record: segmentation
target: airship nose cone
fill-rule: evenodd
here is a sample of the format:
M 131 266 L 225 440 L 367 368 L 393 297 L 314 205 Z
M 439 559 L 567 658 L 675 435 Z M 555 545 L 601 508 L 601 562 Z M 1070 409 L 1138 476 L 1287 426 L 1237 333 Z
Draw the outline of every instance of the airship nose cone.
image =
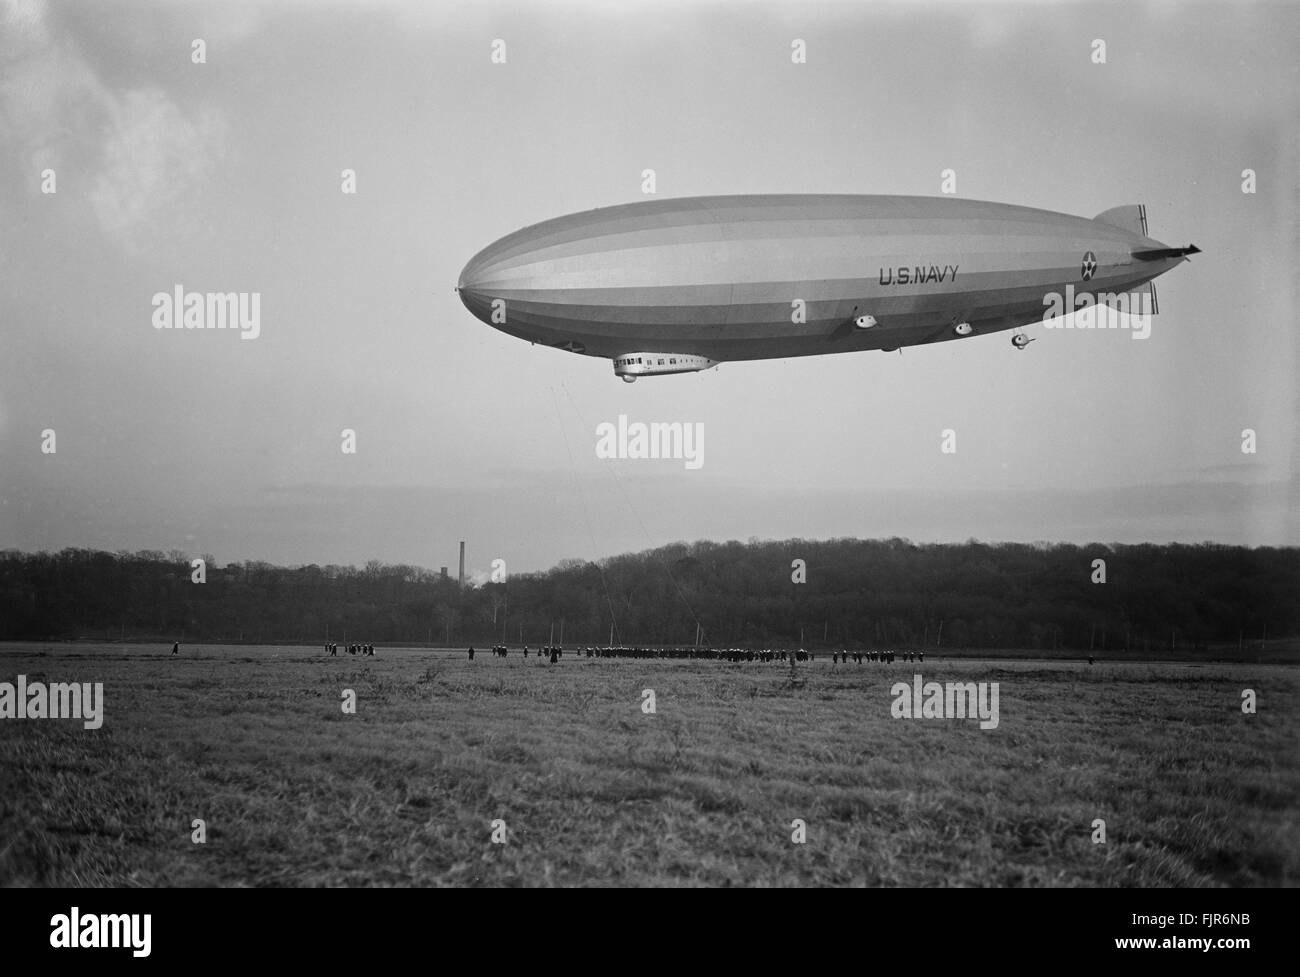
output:
M 482 264 L 475 258 L 460 273 L 456 287 L 456 291 L 465 307 L 477 318 L 485 322 L 489 322 L 490 310 L 490 300 L 483 288 L 484 279 L 481 273 Z

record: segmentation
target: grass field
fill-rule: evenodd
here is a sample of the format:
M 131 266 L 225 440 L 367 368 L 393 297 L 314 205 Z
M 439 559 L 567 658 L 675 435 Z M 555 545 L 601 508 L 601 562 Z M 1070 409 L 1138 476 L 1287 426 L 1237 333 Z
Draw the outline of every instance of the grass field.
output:
M 1295 885 L 1299 879 L 1300 670 L 1279 665 L 1079 664 L 964 660 L 834 666 L 827 659 L 800 666 L 793 685 L 786 665 L 680 661 L 540 660 L 404 650 L 362 659 L 299 648 L 206 647 L 169 660 L 167 646 L 0 645 L 0 680 L 104 682 L 104 723 L 95 731 L 74 720 L 0 719 L 0 884 L 99 886 L 238 885 L 971 885 L 1232 886 Z M 892 719 L 890 686 L 917 673 L 929 681 L 999 682 L 999 726 L 983 731 L 976 720 Z M 1258 715 L 1243 715 L 1240 694 L 1248 687 L 1258 694 Z M 356 715 L 341 711 L 343 689 L 357 692 Z M 194 818 L 206 821 L 206 844 L 190 840 Z M 505 820 L 506 844 L 491 842 L 493 819 Z M 806 821 L 806 844 L 792 843 L 793 819 Z M 644 689 L 654 689 L 656 714 L 641 710 Z M 1106 820 L 1106 843 L 1091 840 L 1097 818 Z

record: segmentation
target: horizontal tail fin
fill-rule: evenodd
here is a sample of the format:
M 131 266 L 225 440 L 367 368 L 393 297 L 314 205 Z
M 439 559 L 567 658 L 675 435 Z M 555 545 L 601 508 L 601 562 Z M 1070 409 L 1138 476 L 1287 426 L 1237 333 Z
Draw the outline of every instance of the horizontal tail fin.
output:
M 1200 249 L 1193 244 L 1186 247 L 1181 247 L 1141 250 L 1131 251 L 1132 257 L 1144 261 L 1150 261 L 1182 257 L 1194 254 L 1200 253 Z

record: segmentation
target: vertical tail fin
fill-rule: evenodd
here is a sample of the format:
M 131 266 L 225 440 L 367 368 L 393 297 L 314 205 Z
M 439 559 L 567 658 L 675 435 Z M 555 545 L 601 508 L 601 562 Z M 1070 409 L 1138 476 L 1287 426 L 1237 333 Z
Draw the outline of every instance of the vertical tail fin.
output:
M 1140 234 L 1144 237 L 1148 236 L 1145 206 L 1141 204 L 1126 205 L 1109 209 L 1097 215 L 1092 219 Z
M 1142 313 L 1154 315 L 1159 313 L 1156 287 L 1153 281 L 1149 281 L 1130 290 L 1132 313 Z M 1149 295 L 1149 299 L 1144 303 L 1141 297 L 1143 294 Z

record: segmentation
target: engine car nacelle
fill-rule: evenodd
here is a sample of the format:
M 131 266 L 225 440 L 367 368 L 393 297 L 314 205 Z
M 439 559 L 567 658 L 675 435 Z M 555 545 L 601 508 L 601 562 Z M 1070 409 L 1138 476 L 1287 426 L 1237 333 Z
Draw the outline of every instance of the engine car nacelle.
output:
M 717 365 L 718 361 L 701 356 L 688 354 L 645 352 L 636 352 L 617 356 L 613 361 L 615 375 L 630 383 L 640 376 L 677 374 L 705 370 Z

